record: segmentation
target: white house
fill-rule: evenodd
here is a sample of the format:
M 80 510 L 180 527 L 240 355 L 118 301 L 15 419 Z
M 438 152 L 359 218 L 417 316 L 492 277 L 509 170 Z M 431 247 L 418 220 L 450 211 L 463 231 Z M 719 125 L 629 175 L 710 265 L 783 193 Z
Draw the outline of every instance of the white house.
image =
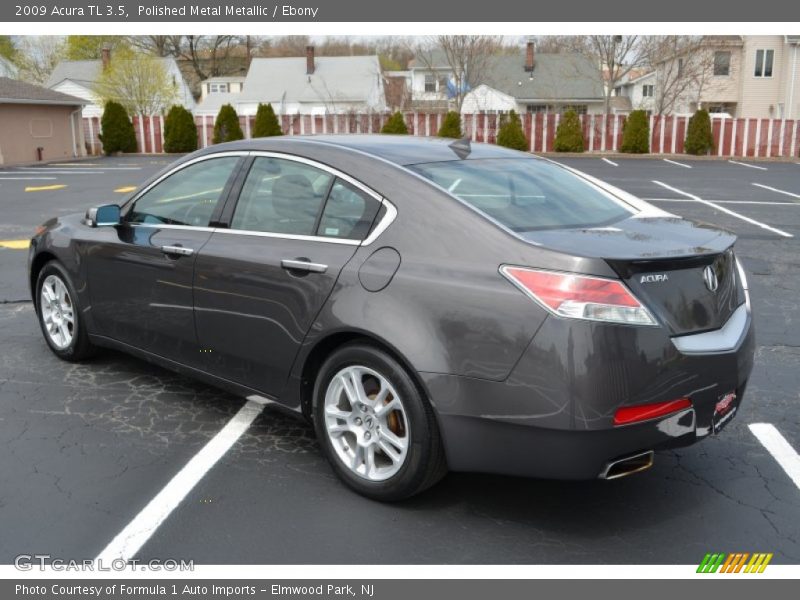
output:
M 231 104 L 239 115 L 255 115 L 259 103 L 270 103 L 277 114 L 337 114 L 355 112 L 386 111 L 386 102 L 382 75 L 378 56 L 315 57 L 314 47 L 308 47 L 306 57 L 270 58 L 253 58 L 240 92 L 208 93 L 195 110 L 196 115 L 216 115 L 223 104 Z
M 512 109 L 519 113 L 555 113 L 570 108 L 580 113 L 602 113 L 604 106 L 603 84 L 600 71 L 592 61 L 576 53 L 536 54 L 533 41 L 529 41 L 522 51 L 491 56 L 482 70 L 481 79 L 463 98 L 461 113 L 506 112 Z M 442 52 L 434 51 L 415 60 L 411 67 L 412 105 L 419 110 L 447 110 L 453 93 L 452 70 Z
M 657 81 L 657 73 L 654 71 L 644 74 L 637 74 L 633 77 L 619 83 L 615 88 L 615 98 L 612 99 L 612 106 L 615 113 L 622 114 L 626 114 L 632 110 L 644 110 L 649 114 L 655 113 L 655 97 Z
M 63 61 L 59 62 L 51 74 L 45 87 L 88 101 L 83 110 L 83 117 L 90 117 L 102 116 L 103 106 L 93 91 L 105 65 L 109 65 L 112 58 L 109 50 L 103 49 L 103 59 L 95 60 Z M 194 97 L 174 58 L 157 58 L 161 62 L 177 88 L 177 103 L 192 111 L 195 107 Z
M 239 93 L 242 91 L 245 77 L 241 76 L 217 76 L 204 80 L 201 84 L 201 101 L 205 99 L 209 94 L 226 93 Z

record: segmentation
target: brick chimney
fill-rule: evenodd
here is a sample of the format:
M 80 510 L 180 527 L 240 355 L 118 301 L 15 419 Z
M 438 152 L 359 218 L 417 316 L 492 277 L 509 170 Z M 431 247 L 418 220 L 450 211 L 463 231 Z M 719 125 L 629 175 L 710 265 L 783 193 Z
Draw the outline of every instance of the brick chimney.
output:
M 306 46 L 306 58 L 307 74 L 310 75 L 315 72 L 315 51 L 314 46 Z
M 526 48 L 526 56 L 524 70 L 527 72 L 533 72 L 535 65 L 535 46 L 533 40 L 528 40 Z
M 104 45 L 101 50 L 102 67 L 104 71 L 109 67 L 111 58 L 111 51 L 109 45 Z

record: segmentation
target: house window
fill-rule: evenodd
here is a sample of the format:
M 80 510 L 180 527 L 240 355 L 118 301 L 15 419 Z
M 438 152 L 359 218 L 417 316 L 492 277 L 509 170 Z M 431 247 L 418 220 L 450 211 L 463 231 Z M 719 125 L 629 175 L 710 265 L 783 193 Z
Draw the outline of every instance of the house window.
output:
M 774 54 L 774 50 L 770 49 L 764 50 L 760 49 L 756 51 L 754 77 L 772 77 Z
M 677 74 L 679 78 L 683 75 L 684 65 L 684 59 L 679 57 L 678 61 L 678 65 Z
M 445 75 L 441 75 L 438 79 L 438 87 L 439 91 L 446 91 L 448 88 L 448 84 L 449 78 Z
M 713 76 L 730 76 L 730 69 L 731 51 L 717 51 L 714 55 L 714 59 Z
M 647 84 L 642 86 L 642 96 L 645 97 L 653 97 L 654 95 L 654 85 L 652 84 Z
M 424 92 L 435 93 L 436 91 L 436 77 L 432 74 L 426 74 L 424 81 Z
M 588 105 L 571 105 L 569 106 L 564 106 L 561 110 L 557 111 L 563 114 L 563 113 L 569 110 L 575 111 L 578 115 L 583 115 L 587 114 L 588 110 Z
M 208 89 L 209 93 L 225 93 L 229 92 L 229 85 L 226 83 L 208 83 Z
M 546 113 L 550 112 L 550 106 L 543 104 L 529 104 L 525 107 L 528 114 L 535 114 Z

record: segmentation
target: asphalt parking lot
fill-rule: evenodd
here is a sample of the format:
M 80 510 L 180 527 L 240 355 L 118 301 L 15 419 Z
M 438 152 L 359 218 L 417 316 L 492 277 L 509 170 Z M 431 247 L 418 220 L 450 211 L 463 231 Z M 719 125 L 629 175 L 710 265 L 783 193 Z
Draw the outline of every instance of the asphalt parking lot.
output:
M 800 163 L 584 158 L 558 159 L 633 193 L 675 214 L 723 226 L 740 235 L 737 247 L 749 277 L 757 330 L 756 364 L 740 414 L 721 434 L 691 448 L 659 453 L 651 471 L 619 480 L 571 483 L 452 473 L 435 488 L 405 503 L 384 506 L 357 496 L 337 481 L 318 451 L 311 427 L 266 406 L 228 452 L 201 478 L 160 526 L 150 531 L 136 558 L 194 559 L 198 564 L 319 563 L 698 563 L 706 552 L 772 552 L 774 563 L 800 563 L 800 488 L 749 428 L 749 424 L 770 423 L 797 453 L 800 441 Z M 24 239 L 46 218 L 117 200 L 170 160 L 163 157 L 114 157 L 69 164 L 0 170 L 0 523 L 0 563 L 11 563 L 17 554 L 45 554 L 66 559 L 95 558 L 238 412 L 246 401 L 112 351 L 86 364 L 72 365 L 56 360 L 43 342 L 27 292 Z

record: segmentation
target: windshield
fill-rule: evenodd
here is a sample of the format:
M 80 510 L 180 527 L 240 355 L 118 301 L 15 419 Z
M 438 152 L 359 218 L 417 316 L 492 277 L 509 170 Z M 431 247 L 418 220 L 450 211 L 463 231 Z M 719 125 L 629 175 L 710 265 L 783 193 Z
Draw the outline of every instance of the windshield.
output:
M 607 225 L 629 217 L 635 210 L 622 202 L 613 199 L 587 182 L 556 165 L 541 160 L 520 158 L 522 159 L 483 159 L 452 161 L 411 165 L 411 169 L 429 179 L 513 231 L 520 232 L 548 229 L 597 227 Z

